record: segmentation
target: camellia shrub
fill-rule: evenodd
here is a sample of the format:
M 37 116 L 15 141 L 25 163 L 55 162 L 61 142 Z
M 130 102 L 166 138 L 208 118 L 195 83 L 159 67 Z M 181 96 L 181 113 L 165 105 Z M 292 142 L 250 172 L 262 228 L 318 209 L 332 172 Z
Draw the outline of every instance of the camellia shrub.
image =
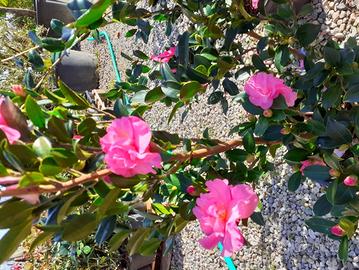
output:
M 305 222 L 312 229 L 340 242 L 339 258 L 344 261 L 348 258 L 348 244 L 358 225 L 359 209 L 358 185 L 359 131 L 359 47 L 353 37 L 341 44 L 331 40 L 323 47 L 314 46 L 321 25 L 303 22 L 300 18 L 311 11 L 310 5 L 305 5 L 298 11 L 294 11 L 293 1 L 277 0 L 276 10 L 267 15 L 263 1 L 248 3 L 242 0 L 210 1 L 179 0 L 169 4 L 164 1 L 148 0 L 148 9 L 137 7 L 137 1 L 100 0 L 87 10 L 72 10 L 79 16 L 75 22 L 65 26 L 61 21 L 53 20 L 50 26 L 61 38 L 38 37 L 34 32 L 28 33 L 34 47 L 1 62 L 20 61 L 24 76 L 24 84 L 11 86 L 1 92 L 0 105 L 0 183 L 3 187 L 0 196 L 12 198 L 0 204 L 0 229 L 9 229 L 0 242 L 0 262 L 4 262 L 33 230 L 38 234 L 30 249 L 46 241 L 78 241 L 95 232 L 96 244 L 109 246 L 109 250 L 116 250 L 126 242 L 128 254 L 138 253 L 148 255 L 170 248 L 172 236 L 178 233 L 191 221 L 198 219 L 203 233 L 200 243 L 207 250 L 223 244 L 222 256 L 229 256 L 244 247 L 246 242 L 240 228 L 254 222 L 263 225 L 265 219 L 260 215 L 261 205 L 256 192 L 256 185 L 266 173 L 275 168 L 271 161 L 280 146 L 285 148 L 284 160 L 294 168 L 288 180 L 288 190 L 295 192 L 304 180 L 321 184 L 323 193 L 313 207 L 314 216 Z M 55 79 L 53 70 L 70 48 L 91 35 L 98 36 L 97 28 L 109 24 L 123 23 L 131 27 L 125 36 L 147 42 L 154 23 L 166 25 L 167 36 L 180 17 L 188 17 L 188 29 L 179 36 L 176 44 L 157 55 L 150 56 L 136 49 L 132 55 L 121 54 L 131 62 L 131 69 L 126 70 L 126 80 L 118 83 L 104 95 L 114 105 L 112 109 L 102 111 L 64 83 Z M 155 103 L 160 102 L 173 109 L 168 117 L 169 122 L 181 107 L 189 108 L 198 96 L 208 92 L 208 106 L 219 103 L 227 114 L 229 98 L 238 101 L 248 114 L 247 121 L 232 127 L 231 134 L 235 136 L 231 141 L 221 141 L 204 133 L 202 138 L 182 138 L 164 131 L 153 131 L 141 116 Z M 250 38 L 258 43 L 255 48 L 246 48 L 243 41 Z M 134 225 L 134 216 L 141 220 Z

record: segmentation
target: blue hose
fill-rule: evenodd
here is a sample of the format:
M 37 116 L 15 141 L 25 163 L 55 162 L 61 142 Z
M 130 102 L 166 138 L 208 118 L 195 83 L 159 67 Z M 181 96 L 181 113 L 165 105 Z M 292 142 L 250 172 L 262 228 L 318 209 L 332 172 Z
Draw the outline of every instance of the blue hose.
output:
M 224 260 L 227 265 L 228 269 L 231 270 L 237 270 L 236 266 L 234 265 L 233 260 L 229 257 L 224 257 Z M 220 244 L 219 242 L 218 247 L 222 253 L 223 247 L 223 246 L 221 242 Z
M 101 38 L 105 38 L 107 43 L 108 48 L 110 55 L 114 71 L 115 71 L 116 78 L 116 82 L 121 82 L 121 76 L 118 68 L 116 56 L 115 54 L 111 40 L 107 32 L 106 31 L 102 31 L 99 33 L 99 37 Z M 129 100 L 126 94 L 124 94 L 123 99 L 124 106 L 125 105 L 129 105 Z M 90 41 L 94 41 L 96 39 L 92 37 L 91 37 L 87 39 Z

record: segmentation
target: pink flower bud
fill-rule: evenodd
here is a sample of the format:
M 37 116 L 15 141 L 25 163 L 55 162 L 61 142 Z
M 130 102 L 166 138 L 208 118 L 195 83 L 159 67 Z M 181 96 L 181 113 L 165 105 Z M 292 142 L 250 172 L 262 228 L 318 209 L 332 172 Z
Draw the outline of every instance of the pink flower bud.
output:
M 186 191 L 189 195 L 194 196 L 196 192 L 196 188 L 192 185 L 191 185 L 187 187 Z
M 13 93 L 19 96 L 25 97 L 26 95 L 26 93 L 21 85 L 13 85 L 12 88 Z
M 357 176 L 351 175 L 349 176 L 347 176 L 344 180 L 344 184 L 347 186 L 356 186 L 358 181 L 358 180 Z
M 338 224 L 332 227 L 331 228 L 330 230 L 333 235 L 341 237 L 346 234 L 345 233 L 345 232 Z
M 268 118 L 272 117 L 273 113 L 272 110 L 268 109 L 263 111 L 263 116 L 267 118 Z
M 339 177 L 341 173 L 337 170 L 333 169 L 331 169 L 330 168 L 329 173 L 332 177 Z

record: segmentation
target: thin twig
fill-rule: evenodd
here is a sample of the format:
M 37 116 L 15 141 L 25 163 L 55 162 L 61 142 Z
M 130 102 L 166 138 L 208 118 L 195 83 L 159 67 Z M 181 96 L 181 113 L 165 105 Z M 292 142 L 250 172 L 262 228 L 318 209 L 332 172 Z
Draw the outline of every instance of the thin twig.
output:
M 16 54 L 12 56 L 2 60 L 1 59 L 1 63 L 4 63 L 11 60 L 16 58 L 22 55 L 27 53 L 32 50 L 35 50 L 41 47 L 37 46 L 35 46 L 31 48 Z

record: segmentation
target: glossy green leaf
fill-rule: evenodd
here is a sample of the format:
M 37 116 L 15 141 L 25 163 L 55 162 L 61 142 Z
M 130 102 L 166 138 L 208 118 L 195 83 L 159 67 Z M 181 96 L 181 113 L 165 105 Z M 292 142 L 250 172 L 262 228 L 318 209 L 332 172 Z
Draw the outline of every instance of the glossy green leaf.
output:
M 180 99 L 184 100 L 185 101 L 189 100 L 194 97 L 197 93 L 206 91 L 205 90 L 204 88 L 199 82 L 195 81 L 190 81 L 192 82 L 187 82 L 183 84 L 180 90 Z
M 4 263 L 16 250 L 24 239 L 31 233 L 31 220 L 30 222 L 20 223 L 20 224 L 16 226 L 11 228 L 0 240 L 0 264 Z
M 59 84 L 60 90 L 64 96 L 68 101 L 70 103 L 74 105 L 76 105 L 77 108 L 81 109 L 85 109 L 89 107 L 90 106 L 86 99 L 85 99 L 78 94 L 76 93 L 72 90 L 64 83 L 61 81 L 59 81 Z
M 232 96 L 236 96 L 235 95 L 239 94 L 239 90 L 236 84 L 232 81 L 227 78 L 226 77 L 223 81 L 223 86 L 225 91 Z
M 41 71 L 44 67 L 44 63 L 39 53 L 35 50 L 31 50 L 28 54 L 28 57 L 29 61 L 32 65 L 35 70 Z
M 339 247 L 338 254 L 341 261 L 346 262 L 348 259 L 348 253 L 349 245 L 349 241 L 347 236 L 344 236 L 341 240 Z
M 243 139 L 243 145 L 247 152 L 250 153 L 254 153 L 256 148 L 255 140 L 252 132 L 251 131 L 247 131 L 244 136 Z
M 316 216 L 323 216 L 331 212 L 333 206 L 332 205 L 328 200 L 325 194 L 324 194 L 317 200 L 313 207 L 313 211 Z
M 63 234 L 62 238 L 66 241 L 70 241 L 70 242 L 82 240 L 83 239 L 93 232 L 97 226 L 97 224 L 96 215 L 88 213 L 82 215 L 78 215 L 74 217 L 69 221 L 65 223 L 64 228 Z
M 154 238 L 147 240 L 144 241 L 139 249 L 139 253 L 144 256 L 150 256 L 155 254 L 157 250 L 160 246 L 162 241 L 158 239 Z
M 321 28 L 321 25 L 319 24 L 305 23 L 298 28 L 296 32 L 296 37 L 299 41 L 300 43 L 303 47 L 307 47 L 309 45 L 315 40 L 319 33 Z
M 13 227 L 17 225 L 17 224 L 21 224 L 27 221 L 31 221 L 32 217 L 31 212 L 32 214 L 32 206 L 27 203 L 23 201 L 15 200 L 17 201 L 8 201 L 4 203 L 0 204 L 0 229 L 4 229 Z
M 74 26 L 77 27 L 87 27 L 99 20 L 107 9 L 112 3 L 114 1 L 110 0 L 99 0 L 93 5 L 81 16 L 74 22 Z
M 19 182 L 19 186 L 22 187 L 26 187 L 32 185 L 38 185 L 46 182 L 46 181 L 43 174 L 38 172 L 26 172 L 22 177 L 20 181 Z
M 46 119 L 45 113 L 43 111 L 36 101 L 29 95 L 28 95 L 25 102 L 25 108 L 28 115 L 33 124 L 38 127 L 41 128 L 45 127 Z
M 295 192 L 299 187 L 302 181 L 303 177 L 301 173 L 302 172 L 297 172 L 293 174 L 292 174 L 288 180 L 288 190 L 292 192 Z
M 128 241 L 127 248 L 128 251 L 130 256 L 134 255 L 137 251 L 138 252 L 144 241 L 146 239 L 150 232 L 150 229 L 146 228 L 140 228 L 132 234 Z
M 125 239 L 129 236 L 130 232 L 129 230 L 120 230 L 122 231 L 118 232 L 110 239 L 109 244 L 110 249 L 108 249 L 112 252 L 118 250 Z

